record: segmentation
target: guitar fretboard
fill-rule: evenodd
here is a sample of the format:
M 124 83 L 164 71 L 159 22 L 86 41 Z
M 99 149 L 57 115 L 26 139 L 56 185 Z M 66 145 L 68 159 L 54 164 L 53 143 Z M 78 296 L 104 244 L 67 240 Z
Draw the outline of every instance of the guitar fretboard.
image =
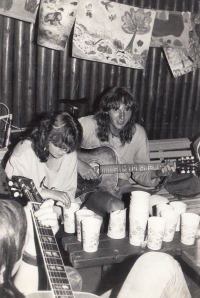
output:
M 144 171 L 157 170 L 161 169 L 163 166 L 163 164 L 161 163 L 149 163 L 139 164 L 135 163 L 137 164 L 126 164 L 104 165 L 100 165 L 100 173 L 102 174 L 121 173 L 140 172 Z M 172 163 L 167 163 L 170 165 L 175 165 Z
M 73 294 L 69 280 L 67 276 L 62 258 L 54 235 L 51 228 L 49 227 L 42 226 L 33 213 L 33 218 L 36 229 L 37 234 L 41 251 L 43 255 L 44 262 L 49 280 L 50 286 L 54 294 L 55 298 L 74 298 L 74 294 Z M 37 211 L 41 205 L 38 203 L 32 202 L 32 207 L 33 211 Z

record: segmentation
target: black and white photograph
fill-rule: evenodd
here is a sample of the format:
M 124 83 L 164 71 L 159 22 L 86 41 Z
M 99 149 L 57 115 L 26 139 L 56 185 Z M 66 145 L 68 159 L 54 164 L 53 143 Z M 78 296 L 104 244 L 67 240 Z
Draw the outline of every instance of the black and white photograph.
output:
M 200 298 L 200 0 L 0 0 L 0 298 Z

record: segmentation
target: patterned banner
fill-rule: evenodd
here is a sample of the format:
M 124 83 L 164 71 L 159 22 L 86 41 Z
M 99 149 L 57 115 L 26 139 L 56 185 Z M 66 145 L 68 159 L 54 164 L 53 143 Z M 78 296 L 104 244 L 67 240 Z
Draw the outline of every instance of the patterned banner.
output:
M 164 47 L 164 51 L 170 67 L 172 72 L 173 76 L 176 77 L 183 75 L 194 70 L 195 69 L 200 67 L 200 49 L 199 38 L 196 32 L 196 27 L 198 23 L 198 17 L 191 14 L 191 17 L 189 23 L 190 32 L 189 39 L 189 47 L 184 49 L 177 49 L 169 47 Z
M 36 16 L 38 9 L 40 1 L 41 0 L 0 0 L 0 14 L 3 15 L 10 17 L 11 17 L 24 21 L 35 23 Z
M 122 4 L 107 1 L 97 0 L 79 0 L 73 39 L 73 51 L 72 55 L 79 58 L 106 63 L 127 67 L 140 69 L 144 69 L 149 47 L 152 30 L 156 12 L 152 10 L 138 8 Z
M 62 0 L 42 0 L 40 5 L 39 22 L 39 27 L 37 43 L 40 45 L 56 50 L 64 51 L 67 42 L 71 31 L 73 26 L 76 15 L 78 1 Z
M 157 12 L 156 10 L 156 15 L 152 33 L 151 43 L 150 46 L 153 47 L 164 47 L 168 46 L 174 48 L 188 48 L 189 46 L 189 25 L 191 13 L 189 12 L 182 12 L 166 11 L 162 11 L 158 10 Z

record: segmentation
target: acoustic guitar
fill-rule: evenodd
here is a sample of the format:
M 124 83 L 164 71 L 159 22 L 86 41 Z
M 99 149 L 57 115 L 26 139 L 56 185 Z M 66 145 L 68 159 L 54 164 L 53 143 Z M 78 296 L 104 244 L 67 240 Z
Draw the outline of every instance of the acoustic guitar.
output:
M 30 298 L 91 298 L 99 297 L 91 293 L 77 292 L 73 292 L 68 278 L 65 269 L 64 264 L 56 240 L 51 227 L 46 227 L 41 224 L 34 215 L 34 212 L 38 210 L 43 200 L 41 196 L 37 190 L 32 180 L 24 177 L 16 176 L 12 177 L 13 182 L 17 185 L 20 190 L 32 203 L 32 210 L 33 220 L 38 240 L 43 258 L 46 271 L 51 291 L 39 291 L 35 293 L 30 294 L 25 297 Z
M 87 180 L 83 179 L 79 174 L 78 177 L 78 189 L 84 192 L 88 192 L 97 188 L 97 187 L 103 190 L 111 191 L 115 189 L 117 185 L 118 181 L 118 173 L 124 173 L 139 172 L 155 170 L 159 170 L 167 164 L 174 166 L 179 174 L 183 169 L 183 172 L 193 172 L 194 168 L 198 167 L 198 163 L 193 161 L 195 160 L 189 157 L 176 162 L 156 163 L 146 163 L 124 164 L 118 164 L 116 154 L 113 149 L 109 147 L 104 146 L 91 149 L 81 149 L 78 153 L 78 157 L 83 161 L 87 163 L 97 172 L 98 176 L 97 178 L 91 180 Z

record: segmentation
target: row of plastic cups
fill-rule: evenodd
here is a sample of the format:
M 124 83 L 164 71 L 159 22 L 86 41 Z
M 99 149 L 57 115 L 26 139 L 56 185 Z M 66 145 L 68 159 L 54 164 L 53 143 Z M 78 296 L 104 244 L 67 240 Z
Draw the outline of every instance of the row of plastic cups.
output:
M 157 205 L 156 206 L 156 214 L 157 216 L 161 216 L 161 212 L 165 210 L 172 210 L 176 211 L 179 215 L 177 224 L 176 229 L 176 231 L 180 231 L 180 216 L 181 214 L 186 212 L 187 206 L 185 203 L 177 201 L 173 201 L 168 204 L 166 203 L 161 203 Z
M 177 224 L 180 216 L 179 213 L 174 210 L 169 209 L 161 211 L 160 216 L 153 216 L 148 219 L 148 233 L 147 239 L 148 237 L 147 244 L 148 248 L 155 250 L 159 250 L 160 249 L 162 245 L 162 241 L 168 242 L 172 241 L 174 237 Z
M 153 216 L 148 219 L 148 238 L 147 245 L 149 249 L 155 250 L 159 250 L 162 245 L 162 241 L 169 242 L 173 240 L 178 219 L 180 215 L 176 211 L 172 210 L 165 210 L 161 212 L 161 217 Z M 181 213 L 181 243 L 188 245 L 192 245 L 194 244 L 199 225 L 200 218 L 198 214 L 192 213 Z
M 137 229 L 136 224 L 138 227 L 137 219 L 138 217 L 139 222 L 143 220 L 143 218 L 147 219 L 149 215 L 149 208 L 150 194 L 146 192 L 142 191 L 134 191 L 131 195 L 130 205 L 129 210 L 129 224 L 131 223 L 130 227 L 131 233 L 130 231 L 129 236 L 133 234 L 135 229 Z M 117 210 L 113 212 L 110 213 L 110 215 L 107 235 L 112 238 L 115 239 L 121 239 L 125 237 L 126 235 L 126 209 L 122 209 L 124 210 Z M 138 239 L 137 242 L 138 244 Z
M 129 223 L 129 240 L 130 244 L 135 245 L 141 245 L 144 240 L 147 228 L 147 222 L 148 224 L 148 247 L 154 249 L 155 244 L 153 240 L 153 234 L 156 238 L 157 246 L 160 247 L 163 241 L 169 242 L 173 240 L 175 232 L 180 230 L 180 215 L 186 212 L 187 205 L 182 202 L 171 202 L 168 206 L 168 200 L 157 205 L 156 204 L 157 213 L 157 217 L 149 218 L 148 206 L 150 207 L 149 210 L 150 211 L 152 203 L 150 200 L 151 196 L 149 193 L 142 191 L 133 191 L 131 194 L 130 206 Z M 154 198 L 157 199 L 166 199 L 159 196 L 159 198 Z M 154 222 L 157 223 L 154 228 Z M 161 227 L 161 231 L 159 231 L 159 227 Z M 162 216 L 162 219 L 157 218 Z M 164 230 L 162 229 L 164 224 Z M 155 249 L 160 249 L 159 247 Z
M 149 201 L 151 197 L 149 193 L 141 191 L 135 191 L 131 193 L 129 220 L 129 242 L 133 245 L 140 246 L 144 240 L 145 235 L 147 230 L 148 238 L 148 244 L 147 244 L 150 249 L 157 250 L 161 249 L 162 241 L 169 242 L 173 240 L 177 226 L 179 227 L 180 215 L 182 213 L 182 226 L 186 226 L 184 222 L 186 222 L 188 217 L 191 218 L 196 218 L 198 222 L 198 215 L 194 214 L 185 213 L 187 207 L 185 203 L 181 202 L 171 202 L 169 206 L 167 199 L 164 204 L 159 204 L 158 209 L 159 216 L 153 216 L 149 218 L 149 214 L 148 209 L 149 205 Z M 126 211 L 121 210 L 111 213 L 110 216 L 108 231 L 108 235 L 112 238 L 119 239 L 125 237 L 125 224 L 120 224 L 125 221 Z M 182 227 L 181 236 L 181 242 L 188 244 L 193 244 L 192 242 L 185 240 L 186 229 Z
M 83 244 L 83 250 L 87 252 L 93 252 L 97 251 L 99 242 L 100 231 L 103 219 L 92 211 L 87 209 L 88 208 L 84 208 L 80 210 L 80 205 L 75 203 L 72 203 L 70 207 L 71 208 L 64 208 L 64 231 L 67 233 L 73 233 L 77 232 L 77 240 L 81 242 L 82 240 Z

